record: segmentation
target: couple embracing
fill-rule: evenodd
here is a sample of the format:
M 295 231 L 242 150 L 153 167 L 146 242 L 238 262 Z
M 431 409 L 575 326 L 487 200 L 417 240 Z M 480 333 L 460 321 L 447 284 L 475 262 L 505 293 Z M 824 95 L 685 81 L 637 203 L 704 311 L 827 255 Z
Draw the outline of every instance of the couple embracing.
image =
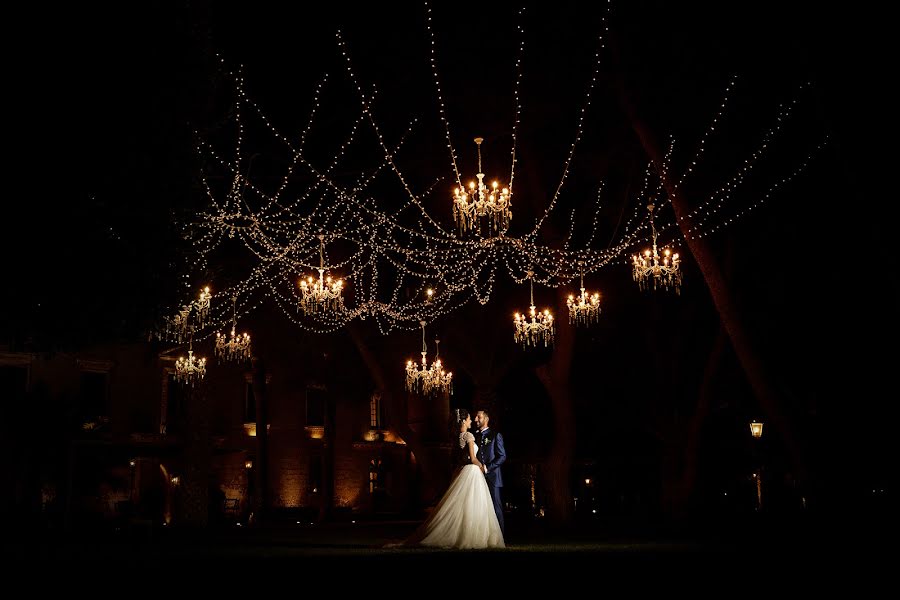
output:
M 476 433 L 471 433 L 472 419 L 466 409 L 456 409 L 454 415 L 459 436 L 457 453 L 459 466 L 448 489 L 428 519 L 403 545 L 471 549 L 504 547 L 504 522 L 500 496 L 503 484 L 500 467 L 507 460 L 502 435 L 491 430 L 489 411 L 479 410 L 475 416 Z

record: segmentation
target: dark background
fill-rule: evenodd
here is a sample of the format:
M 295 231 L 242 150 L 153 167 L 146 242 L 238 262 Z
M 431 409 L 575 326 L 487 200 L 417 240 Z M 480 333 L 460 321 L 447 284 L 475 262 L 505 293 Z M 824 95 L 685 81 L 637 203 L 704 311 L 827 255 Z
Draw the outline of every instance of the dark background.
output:
M 340 26 L 360 81 L 378 87 L 376 114 L 389 145 L 399 140 L 412 116 L 420 121 L 398 162 L 416 191 L 451 173 L 429 65 L 423 6 L 329 5 L 288 9 L 281 5 L 194 3 L 68 6 L 51 11 L 14 9 L 9 40 L 7 110 L 14 169 L 7 177 L 2 335 L 14 349 L 54 350 L 110 339 L 144 340 L 159 316 L 189 293 L 181 277 L 191 256 L 176 226 L 204 205 L 194 131 L 228 155 L 233 145 L 229 80 L 218 66 L 218 53 L 230 70 L 242 63 L 248 91 L 283 133 L 302 131 L 309 114 L 313 89 L 326 71 L 331 80 L 309 142 L 312 162 L 324 162 L 356 116 L 359 101 L 345 77 L 333 35 Z M 858 502 L 873 489 L 891 488 L 887 458 L 892 454 L 899 282 L 892 264 L 894 174 L 885 149 L 894 136 L 884 18 L 873 3 L 826 9 L 823 4 L 731 3 L 623 3 L 613 5 L 610 34 L 578 152 L 545 241 L 558 244 L 553 231 L 566 230 L 570 208 L 578 208 L 576 239 L 585 240 L 598 184 L 607 183 L 596 246 L 606 247 L 624 210 L 630 215 L 647 160 L 609 82 L 617 63 L 659 137 L 676 136 L 680 149 L 674 164 L 683 168 L 720 104 L 723 90 L 733 73 L 739 76 L 722 131 L 709 142 L 703 167 L 692 180 L 699 195 L 731 176 L 775 119 L 779 104 L 799 100 L 794 116 L 724 215 L 731 215 L 794 170 L 827 135 L 829 142 L 808 169 L 759 208 L 713 237 L 756 344 L 802 422 L 826 495 Z M 601 325 L 577 337 L 573 379 L 579 417 L 578 452 L 582 460 L 604 460 L 621 479 L 642 478 L 651 486 L 661 432 L 692 406 L 719 323 L 699 271 L 688 255 L 682 296 L 639 293 L 625 264 L 614 265 L 588 278 L 605 295 Z M 604 4 L 554 3 L 528 6 L 527 17 L 514 235 L 526 232 L 556 189 L 584 96 Z M 453 139 L 464 174 L 474 172 L 473 136 L 484 136 L 486 172 L 505 172 L 512 125 L 517 6 L 504 3 L 442 3 L 433 7 L 438 66 Z M 717 487 L 746 455 L 746 422 L 761 414 L 731 351 L 716 378 L 716 405 L 707 434 L 707 485 Z M 501 389 L 505 429 L 520 440 L 520 454 L 541 457 L 550 441 L 541 433 L 550 417 L 532 368 L 547 357 L 519 357 Z M 490 307 L 465 309 L 434 328 L 470 331 L 473 320 L 497 329 L 496 340 L 512 342 L 508 315 L 526 293 L 503 276 Z M 278 181 L 284 161 L 260 129 L 245 140 L 246 153 L 261 152 L 253 170 L 260 185 Z M 449 199 L 440 185 L 425 205 L 449 227 Z M 418 335 L 401 333 L 387 348 L 399 356 L 417 345 Z M 456 399 L 471 403 L 471 382 L 461 373 Z M 372 152 L 351 158 L 347 168 L 372 164 Z M 335 352 L 352 353 L 352 345 L 335 333 Z M 376 190 L 402 196 L 390 176 Z M 553 291 L 536 290 L 540 302 L 550 302 Z M 277 309 L 256 317 L 279 323 Z M 208 274 L 192 273 L 191 290 Z

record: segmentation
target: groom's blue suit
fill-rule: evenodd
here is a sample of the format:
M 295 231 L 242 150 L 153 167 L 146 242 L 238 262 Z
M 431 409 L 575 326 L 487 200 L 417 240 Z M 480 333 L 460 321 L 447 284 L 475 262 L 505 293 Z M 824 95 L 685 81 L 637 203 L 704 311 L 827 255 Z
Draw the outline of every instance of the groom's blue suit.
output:
M 500 494 L 503 483 L 500 467 L 506 460 L 506 456 L 503 439 L 501 433 L 494 433 L 490 428 L 486 428 L 475 435 L 475 442 L 478 447 L 478 458 L 487 468 L 486 478 L 496 514 L 501 530 L 505 537 L 505 529 Z

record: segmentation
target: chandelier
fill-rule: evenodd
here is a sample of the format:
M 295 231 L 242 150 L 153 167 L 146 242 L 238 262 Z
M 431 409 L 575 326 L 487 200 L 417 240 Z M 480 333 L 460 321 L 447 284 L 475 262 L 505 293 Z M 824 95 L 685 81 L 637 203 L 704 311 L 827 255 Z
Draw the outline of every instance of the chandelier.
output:
M 193 385 L 198 381 L 203 379 L 206 373 L 206 358 L 198 358 L 193 355 L 192 346 L 192 340 L 191 340 L 188 353 L 188 357 L 181 357 L 176 361 L 175 368 L 175 379 L 180 383 Z
M 512 217 L 511 206 L 511 190 L 505 187 L 501 189 L 497 181 L 493 182 L 489 188 L 483 181 L 485 175 L 482 171 L 481 152 L 481 145 L 484 139 L 479 137 L 474 140 L 478 148 L 478 183 L 470 182 L 468 191 L 463 185 L 454 189 L 453 213 L 461 234 L 479 230 L 479 218 L 488 217 L 488 229 L 490 233 L 503 233 L 508 227 Z
M 300 280 L 299 284 L 302 294 L 301 307 L 305 314 L 309 315 L 319 312 L 340 312 L 343 308 L 343 299 L 341 295 L 343 284 L 342 279 L 332 280 L 331 276 L 325 277 L 324 256 L 324 235 L 320 234 L 318 238 L 320 242 L 320 265 L 318 269 L 319 275 L 318 282 L 311 276 Z
M 215 353 L 220 361 L 241 361 L 248 360 L 251 355 L 250 337 L 248 333 L 244 333 L 241 335 L 236 334 L 236 296 L 233 300 L 233 319 L 230 337 L 226 337 L 224 334 L 217 332 L 216 336 Z
M 163 334 L 166 339 L 180 344 L 189 337 L 192 330 L 192 326 L 203 327 L 209 314 L 212 295 L 207 285 L 201 292 L 198 299 L 183 306 L 174 317 L 164 317 L 165 329 Z M 191 312 L 195 312 L 195 323 L 191 322 Z
M 425 321 L 420 321 L 422 332 L 421 368 L 417 367 L 411 360 L 406 363 L 406 390 L 412 392 L 420 389 L 423 394 L 442 393 L 446 392 L 452 394 L 452 372 L 445 372 L 439 357 L 439 339 L 435 339 L 437 347 L 435 360 L 429 368 L 427 364 L 427 348 L 425 340 Z
M 663 251 L 663 257 L 659 255 L 657 245 L 657 235 L 653 217 L 654 205 L 652 201 L 647 207 L 650 214 L 650 221 L 652 233 L 652 250 L 645 250 L 643 255 L 633 255 L 633 278 L 639 285 L 642 290 L 649 289 L 651 282 L 654 289 L 662 285 L 667 290 L 671 287 L 679 294 L 682 281 L 682 273 L 680 269 L 680 260 L 678 252 L 673 254 L 667 247 Z
M 203 327 L 208 316 L 211 304 L 212 295 L 208 286 L 206 286 L 200 294 L 198 299 L 195 303 L 197 313 L 196 318 L 198 327 Z
M 517 343 L 522 343 L 524 347 L 535 346 L 542 342 L 545 347 L 552 344 L 554 336 L 553 317 L 547 309 L 542 312 L 536 312 L 533 297 L 533 271 L 527 271 L 527 277 L 530 283 L 530 296 L 531 300 L 530 309 L 530 322 L 525 315 L 515 313 L 514 320 L 516 329 L 514 338 Z
M 190 316 L 193 306 L 192 304 L 185 304 L 174 317 L 164 317 L 165 323 L 165 330 L 164 334 L 166 339 L 180 344 L 187 338 L 190 324 Z
M 580 294 L 577 298 L 570 294 L 567 300 L 567 304 L 569 311 L 569 320 L 570 324 L 583 325 L 588 325 L 594 322 L 598 318 L 601 311 L 599 304 L 600 298 L 600 293 L 594 293 L 590 295 L 585 291 L 583 280 L 583 269 L 581 268 L 583 263 L 579 262 L 580 272 Z

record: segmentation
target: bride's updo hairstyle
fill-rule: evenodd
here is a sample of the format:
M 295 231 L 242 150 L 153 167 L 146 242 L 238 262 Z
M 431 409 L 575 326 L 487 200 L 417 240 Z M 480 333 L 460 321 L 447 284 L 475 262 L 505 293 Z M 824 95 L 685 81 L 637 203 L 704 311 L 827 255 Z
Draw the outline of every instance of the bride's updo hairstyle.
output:
M 454 410 L 453 416 L 455 420 L 455 425 L 458 427 L 464 421 L 469 417 L 469 412 L 465 409 L 458 408 Z

